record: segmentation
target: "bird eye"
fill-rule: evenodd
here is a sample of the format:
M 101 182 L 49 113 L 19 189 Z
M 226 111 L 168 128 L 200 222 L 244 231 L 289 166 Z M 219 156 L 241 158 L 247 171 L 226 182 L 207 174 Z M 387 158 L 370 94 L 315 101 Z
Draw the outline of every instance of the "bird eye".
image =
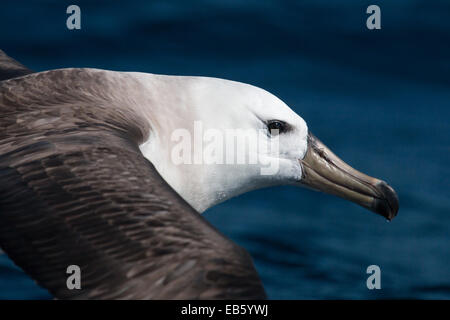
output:
M 281 133 L 285 131 L 285 127 L 286 127 L 284 122 L 276 120 L 271 120 L 273 121 L 269 121 L 267 125 L 270 133 L 272 134 Z M 278 131 L 275 131 L 276 130 Z

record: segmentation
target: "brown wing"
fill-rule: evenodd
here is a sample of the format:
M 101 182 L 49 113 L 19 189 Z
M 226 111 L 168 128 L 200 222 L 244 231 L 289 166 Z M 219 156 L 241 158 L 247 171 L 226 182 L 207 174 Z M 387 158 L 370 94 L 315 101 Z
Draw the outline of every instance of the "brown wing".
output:
M 0 81 L 16 77 L 19 77 L 34 72 L 29 69 L 17 61 L 8 56 L 4 51 L 0 50 Z
M 14 98 L 14 92 L 24 92 L 12 86 L 21 86 L 21 80 L 14 80 L 13 84 L 8 81 L 0 82 L 0 245 L 13 261 L 56 297 L 63 299 L 257 299 L 266 297 L 263 288 L 247 252 L 223 236 L 216 230 L 172 190 L 140 152 L 137 145 L 125 132 L 74 118 L 71 126 L 66 118 L 64 125 L 59 125 L 56 115 L 62 107 L 54 104 L 50 107 L 38 106 L 20 97 Z M 69 290 L 65 284 L 69 276 L 66 272 L 69 265 L 78 265 L 81 271 L 81 289 Z M 28 121 L 30 113 L 34 115 L 33 121 Z M 65 112 L 70 104 L 65 100 Z M 53 93 L 47 91 L 50 101 Z M 43 126 L 45 130 L 37 130 Z

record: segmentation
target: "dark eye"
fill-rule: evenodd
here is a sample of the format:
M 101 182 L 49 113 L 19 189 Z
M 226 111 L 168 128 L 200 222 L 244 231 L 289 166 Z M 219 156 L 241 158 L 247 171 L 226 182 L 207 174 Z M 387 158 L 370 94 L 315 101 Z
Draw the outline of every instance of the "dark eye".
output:
M 285 131 L 286 129 L 286 125 L 284 122 L 276 120 L 270 120 L 267 125 L 270 133 L 273 134 L 281 133 Z M 278 131 L 275 131 L 276 130 Z

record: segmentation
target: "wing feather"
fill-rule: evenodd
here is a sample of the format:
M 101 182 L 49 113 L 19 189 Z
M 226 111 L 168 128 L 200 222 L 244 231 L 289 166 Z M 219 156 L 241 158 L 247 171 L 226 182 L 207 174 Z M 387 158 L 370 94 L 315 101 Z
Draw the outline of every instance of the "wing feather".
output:
M 0 81 L 16 77 L 19 77 L 28 74 L 32 73 L 34 71 L 32 71 L 20 63 L 7 55 L 4 51 L 0 50 Z

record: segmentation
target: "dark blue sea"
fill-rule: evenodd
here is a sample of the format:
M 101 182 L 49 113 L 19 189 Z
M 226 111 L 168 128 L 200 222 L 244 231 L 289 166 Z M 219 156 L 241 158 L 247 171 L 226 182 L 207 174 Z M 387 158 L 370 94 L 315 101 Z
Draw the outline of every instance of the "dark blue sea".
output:
M 250 252 L 270 298 L 275 299 L 383 299 L 387 298 L 450 299 L 450 124 L 450 1 L 422 0 L 375 1 L 381 8 L 381 30 L 367 30 L 366 25 L 366 8 L 373 2 L 354 0 L 309 0 L 299 1 L 262 0 L 40 1 L 18 1 L 2 0 L 0 6 L 0 48 L 35 71 L 66 67 L 92 67 L 123 71 L 136 71 L 166 74 L 212 76 L 249 83 L 263 88 L 277 95 L 306 120 L 311 131 L 354 168 L 389 182 L 399 193 L 400 210 L 397 218 L 390 222 L 356 205 L 334 197 L 295 187 L 279 187 L 254 191 L 226 202 L 207 211 L 204 216 L 220 230 Z M 0 299 L 50 299 L 50 295 L 38 286 L 3 254 L 0 258 Z M 69 31 L 66 27 L 66 7 L 74 3 L 81 7 L 81 30 Z M 367 290 L 367 266 L 375 264 L 381 268 L 381 290 Z

